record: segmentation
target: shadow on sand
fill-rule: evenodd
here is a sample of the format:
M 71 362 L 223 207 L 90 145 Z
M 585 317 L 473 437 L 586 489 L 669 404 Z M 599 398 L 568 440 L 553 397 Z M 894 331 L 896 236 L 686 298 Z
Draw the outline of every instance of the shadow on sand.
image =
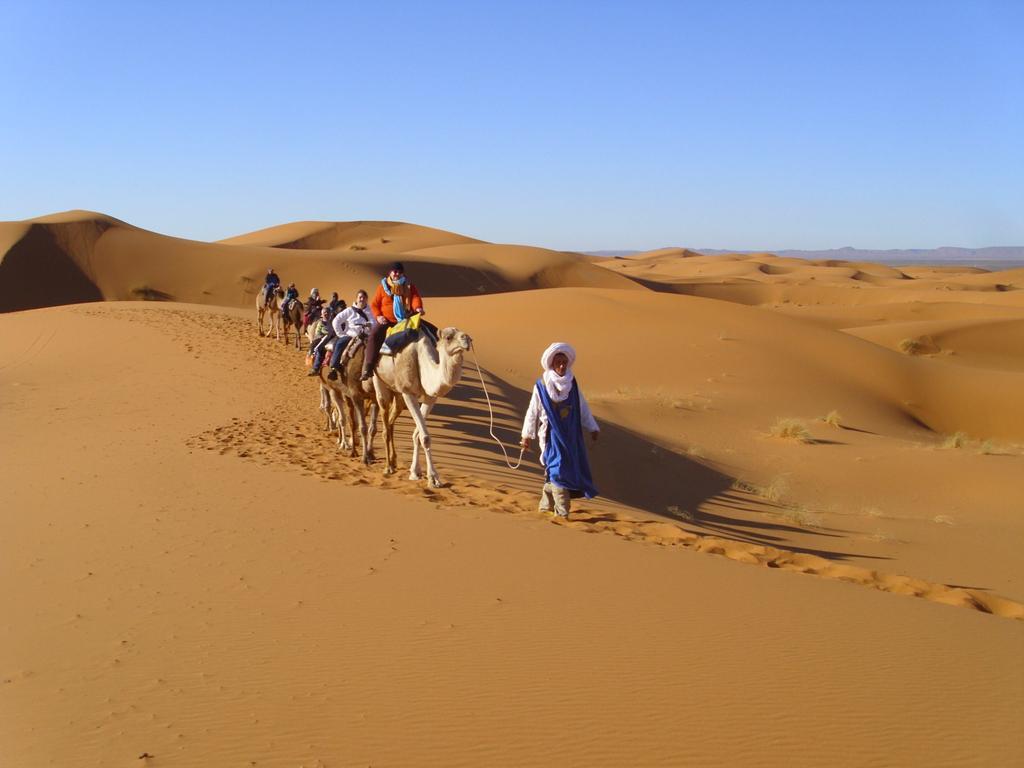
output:
M 840 551 L 826 542 L 848 541 L 843 530 L 808 528 L 764 517 L 784 517 L 787 507 L 734 488 L 734 478 L 712 467 L 657 444 L 631 430 L 603 420 L 600 439 L 589 451 L 592 473 L 603 498 L 673 522 L 694 533 L 774 547 L 840 561 L 852 558 L 879 559 L 868 555 Z M 435 453 L 441 466 L 452 461 L 469 466 L 474 475 L 495 485 L 527 491 L 538 490 L 544 478 L 535 452 L 526 456 L 519 471 L 509 470 L 501 450 L 490 435 L 490 418 L 486 397 L 475 368 L 467 363 L 461 383 L 436 405 L 430 417 Z M 494 434 L 501 440 L 515 464 L 522 418 L 531 394 L 486 371 L 484 377 L 494 414 Z M 399 443 L 402 454 L 409 448 L 408 416 L 401 418 L 407 424 Z M 589 509 L 591 519 L 612 519 L 608 513 Z M 800 546 L 801 542 L 819 544 L 823 546 Z

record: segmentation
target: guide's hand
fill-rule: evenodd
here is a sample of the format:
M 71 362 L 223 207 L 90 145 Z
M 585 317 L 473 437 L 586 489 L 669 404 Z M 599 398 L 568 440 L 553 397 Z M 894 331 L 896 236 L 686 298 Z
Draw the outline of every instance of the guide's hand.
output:
M 593 431 L 590 433 L 592 440 L 595 444 L 598 440 L 599 435 L 599 431 Z
M 523 437 L 521 441 L 521 448 L 525 451 L 529 451 L 531 446 L 531 439 L 528 437 Z

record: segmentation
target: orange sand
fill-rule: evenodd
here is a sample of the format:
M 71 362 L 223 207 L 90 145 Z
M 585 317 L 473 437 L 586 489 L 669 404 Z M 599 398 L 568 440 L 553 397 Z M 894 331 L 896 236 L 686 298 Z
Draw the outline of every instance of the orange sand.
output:
M 1022 762 L 1024 582 L 1021 564 L 1024 440 L 1024 271 L 898 270 L 871 264 L 810 263 L 764 255 L 705 257 L 677 249 L 609 261 L 524 246 L 503 246 L 401 222 L 295 223 L 209 244 L 162 236 L 96 214 L 73 212 L 0 227 L 0 401 L 5 424 L 1 475 L 7 496 L 0 555 L 0 764 L 149 766 L 552 765 L 1008 765 Z M 602 499 L 577 503 L 569 523 L 554 523 L 535 511 L 540 474 L 534 456 L 511 472 L 488 435 L 488 410 L 474 367 L 430 418 L 444 488 L 432 489 L 341 456 L 327 434 L 299 353 L 255 332 L 254 293 L 268 265 L 306 293 L 311 285 L 349 297 L 398 256 L 425 295 L 430 320 L 472 333 L 503 441 L 514 443 L 542 347 L 558 336 L 580 350 L 576 373 L 603 430 L 591 456 Z M 782 417 L 803 420 L 807 441 L 769 435 Z M 399 459 L 409 461 L 410 421 L 402 417 Z

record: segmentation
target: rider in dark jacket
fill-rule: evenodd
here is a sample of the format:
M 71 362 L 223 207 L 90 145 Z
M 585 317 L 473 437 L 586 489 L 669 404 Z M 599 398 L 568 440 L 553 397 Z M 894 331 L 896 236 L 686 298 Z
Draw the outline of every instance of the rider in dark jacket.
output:
M 268 305 L 273 291 L 280 286 L 280 279 L 272 267 L 268 269 L 265 279 L 265 284 L 263 289 L 264 305 Z

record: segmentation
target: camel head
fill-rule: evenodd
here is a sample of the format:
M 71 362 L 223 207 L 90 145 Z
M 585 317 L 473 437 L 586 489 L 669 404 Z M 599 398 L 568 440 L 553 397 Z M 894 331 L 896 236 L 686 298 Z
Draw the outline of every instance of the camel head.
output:
M 472 339 L 468 334 L 454 327 L 446 327 L 440 331 L 438 345 L 450 356 L 457 357 L 461 357 L 464 353 L 472 348 Z

